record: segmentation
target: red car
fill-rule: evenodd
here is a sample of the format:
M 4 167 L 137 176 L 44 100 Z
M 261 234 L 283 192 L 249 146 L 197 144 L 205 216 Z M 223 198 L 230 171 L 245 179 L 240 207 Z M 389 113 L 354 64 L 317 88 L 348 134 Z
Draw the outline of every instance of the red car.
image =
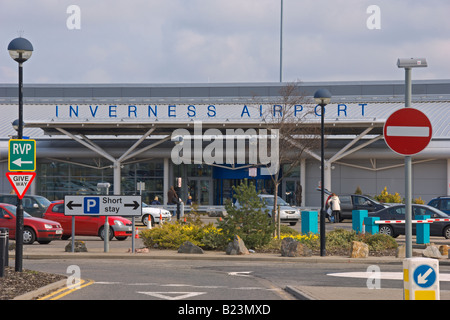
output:
M 105 216 L 75 216 L 75 235 L 86 236 L 99 236 L 103 241 L 104 237 L 104 230 Z M 72 234 L 72 216 L 64 216 L 64 200 L 52 202 L 43 215 L 44 218 L 56 221 L 62 225 L 64 231 L 61 239 L 66 240 L 70 238 Z M 132 225 L 131 221 L 122 217 L 108 217 L 108 222 L 110 226 L 109 237 L 110 241 L 114 236 L 118 240 L 125 240 L 127 237 L 132 235 Z
M 24 223 L 23 244 L 33 244 L 36 240 L 41 244 L 47 244 L 56 239 L 61 239 L 62 233 L 64 232 L 59 222 L 33 217 L 24 211 Z M 9 204 L 0 203 L 0 227 L 9 229 L 9 239 L 15 239 L 16 231 L 16 206 Z

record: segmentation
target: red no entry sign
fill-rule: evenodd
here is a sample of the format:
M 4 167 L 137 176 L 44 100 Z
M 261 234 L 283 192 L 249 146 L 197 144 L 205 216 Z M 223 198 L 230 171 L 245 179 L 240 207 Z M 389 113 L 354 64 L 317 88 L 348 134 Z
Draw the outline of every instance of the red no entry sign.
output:
M 432 137 L 432 126 L 427 116 L 422 112 L 413 108 L 403 108 L 394 112 L 387 120 L 384 126 L 384 137 L 387 144 L 394 152 L 407 156 L 417 154 L 427 147 Z

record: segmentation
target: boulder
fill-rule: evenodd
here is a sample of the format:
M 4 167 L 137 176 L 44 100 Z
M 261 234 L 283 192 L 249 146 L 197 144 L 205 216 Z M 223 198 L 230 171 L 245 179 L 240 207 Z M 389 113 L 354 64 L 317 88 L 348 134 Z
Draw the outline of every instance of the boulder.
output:
M 352 241 L 350 256 L 352 258 L 367 258 L 369 254 L 369 246 L 366 244 L 362 242 L 356 241 Z
M 399 258 L 405 258 L 406 256 L 406 245 L 400 245 L 402 246 L 398 246 L 396 252 L 396 257 Z M 412 256 L 415 257 L 421 257 L 422 255 L 422 250 L 420 249 L 414 249 L 413 247 L 412 252 Z
M 237 235 L 234 238 L 233 242 L 230 242 L 227 247 L 226 252 L 227 255 L 243 255 L 250 254 L 248 249 L 247 249 L 243 240 Z
M 439 259 L 443 258 L 443 257 L 437 246 L 433 244 L 432 244 L 430 245 L 429 245 L 424 249 L 422 254 L 424 258 L 425 257 Z
M 74 243 L 74 252 L 86 252 L 88 251 L 86 245 L 84 241 L 75 240 Z M 65 250 L 65 252 L 72 252 L 72 241 L 71 241 L 66 245 Z
M 281 256 L 288 257 L 312 256 L 312 250 L 310 249 L 305 245 L 293 239 L 288 237 L 283 239 L 281 245 Z
M 449 252 L 448 254 L 448 245 L 441 245 L 439 246 L 439 250 L 441 254 L 441 255 L 446 256 L 448 256 Z
M 179 253 L 198 254 L 202 254 L 204 253 L 203 249 L 195 245 L 191 242 L 190 241 L 186 241 L 179 247 L 178 252 Z
M 148 253 L 150 252 L 148 248 L 136 248 L 135 251 L 135 253 Z M 129 248 L 127 252 L 130 253 L 132 253 L 132 248 Z

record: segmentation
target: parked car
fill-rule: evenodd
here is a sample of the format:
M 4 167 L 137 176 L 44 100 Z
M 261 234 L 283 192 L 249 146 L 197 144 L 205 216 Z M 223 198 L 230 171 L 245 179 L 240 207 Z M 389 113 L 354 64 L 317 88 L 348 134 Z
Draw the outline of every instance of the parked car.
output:
M 397 220 L 405 220 L 405 204 L 398 204 L 383 209 L 377 212 L 368 213 L 369 217 L 379 217 L 382 221 Z M 450 216 L 443 212 L 433 207 L 425 205 L 412 204 L 412 220 L 417 220 L 415 217 L 419 215 L 428 215 L 432 218 L 437 219 L 450 219 Z M 379 233 L 386 234 L 395 237 L 405 234 L 405 223 L 387 223 L 379 225 Z M 442 236 L 450 240 L 450 221 L 442 221 L 440 222 L 434 222 L 430 224 L 430 236 Z M 416 224 L 413 222 L 412 227 L 413 234 L 415 234 Z
M 148 220 L 150 216 L 151 221 L 151 225 L 154 226 L 156 222 L 157 224 L 161 223 L 160 219 L 160 215 L 163 221 L 164 222 L 169 221 L 170 223 L 172 216 L 172 214 L 168 210 L 161 208 L 142 203 L 142 212 L 141 219 L 144 225 L 148 226 Z
M 105 216 L 75 216 L 75 235 L 88 236 L 98 236 L 104 241 L 104 232 Z M 66 240 L 72 236 L 72 216 L 64 216 L 64 200 L 52 202 L 44 214 L 45 218 L 59 222 L 62 226 L 64 230 L 61 239 Z M 132 235 L 132 225 L 131 221 L 119 216 L 112 217 L 108 217 L 108 222 L 110 226 L 109 237 L 111 241 L 114 237 L 118 240 L 125 240 L 127 237 Z
M 436 208 L 448 214 L 450 214 L 450 197 L 446 196 L 444 197 L 440 197 L 432 199 L 428 204 L 428 205 Z
M 46 211 L 51 202 L 46 198 L 42 196 L 34 195 L 25 195 L 22 200 L 22 204 L 25 211 L 31 216 L 41 218 Z M 11 204 L 15 206 L 17 205 L 17 199 L 18 201 L 17 195 L 13 194 L 0 194 L 0 203 L 6 203 Z
M 282 197 L 277 197 L 277 203 L 280 207 L 280 221 L 284 223 L 288 223 L 292 226 L 295 226 L 300 219 L 300 210 L 293 207 L 288 203 L 281 198 Z M 267 194 L 259 194 L 258 196 L 265 205 L 265 209 L 268 210 L 270 216 L 272 217 L 273 212 L 274 200 L 274 196 Z M 234 205 L 238 208 L 241 207 L 237 200 Z
M 41 244 L 47 244 L 56 239 L 60 239 L 63 233 L 63 229 L 59 222 L 40 218 L 33 217 L 24 211 L 24 223 L 23 244 L 32 244 L 36 241 Z M 0 227 L 9 229 L 9 239 L 16 239 L 16 207 L 15 205 L 0 203 Z
M 353 195 L 338 195 L 340 200 L 340 205 L 341 209 L 340 220 L 341 221 L 345 219 L 352 219 L 352 210 L 366 210 L 369 212 L 373 212 L 381 210 L 390 206 L 387 204 L 383 204 L 367 196 L 361 195 L 351 194 Z

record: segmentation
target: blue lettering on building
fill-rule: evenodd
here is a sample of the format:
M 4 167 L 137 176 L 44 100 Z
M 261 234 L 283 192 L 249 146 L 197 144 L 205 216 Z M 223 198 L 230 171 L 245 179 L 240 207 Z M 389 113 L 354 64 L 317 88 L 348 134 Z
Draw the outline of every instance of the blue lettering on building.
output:
M 338 117 L 341 116 L 341 111 L 345 116 L 346 118 L 347 116 L 347 105 L 343 104 L 338 104 L 338 108 L 337 113 L 338 113 Z
M 284 110 L 284 106 L 280 104 L 248 106 L 249 105 L 224 105 L 218 108 L 214 104 L 198 106 L 194 105 L 167 105 L 159 106 L 155 104 L 146 106 L 132 105 L 119 106 L 117 105 L 69 105 L 63 106 L 59 105 L 55 105 L 55 118 L 79 118 L 83 119 L 94 118 L 132 118 L 136 119 L 143 118 L 183 118 L 187 119 L 192 118 L 227 118 L 231 119 L 242 118 L 262 118 L 268 115 L 277 118 L 283 117 Z M 365 117 L 368 103 L 350 104 L 340 103 L 336 105 L 327 105 L 327 115 L 330 111 L 330 117 L 345 118 L 356 118 Z M 311 108 L 300 104 L 291 106 L 293 111 L 291 114 L 295 117 L 301 117 L 310 113 Z M 311 116 L 321 117 L 321 107 L 317 105 L 312 108 Z M 227 115 L 221 115 L 223 111 Z M 147 112 L 145 114 L 145 108 L 147 108 Z M 235 115 L 231 114 L 235 111 Z
M 208 108 L 208 117 L 215 117 L 216 115 L 216 107 L 213 105 L 209 105 Z
M 188 108 L 188 114 L 187 112 L 188 117 L 196 117 L 196 107 L 193 105 L 189 105 Z

